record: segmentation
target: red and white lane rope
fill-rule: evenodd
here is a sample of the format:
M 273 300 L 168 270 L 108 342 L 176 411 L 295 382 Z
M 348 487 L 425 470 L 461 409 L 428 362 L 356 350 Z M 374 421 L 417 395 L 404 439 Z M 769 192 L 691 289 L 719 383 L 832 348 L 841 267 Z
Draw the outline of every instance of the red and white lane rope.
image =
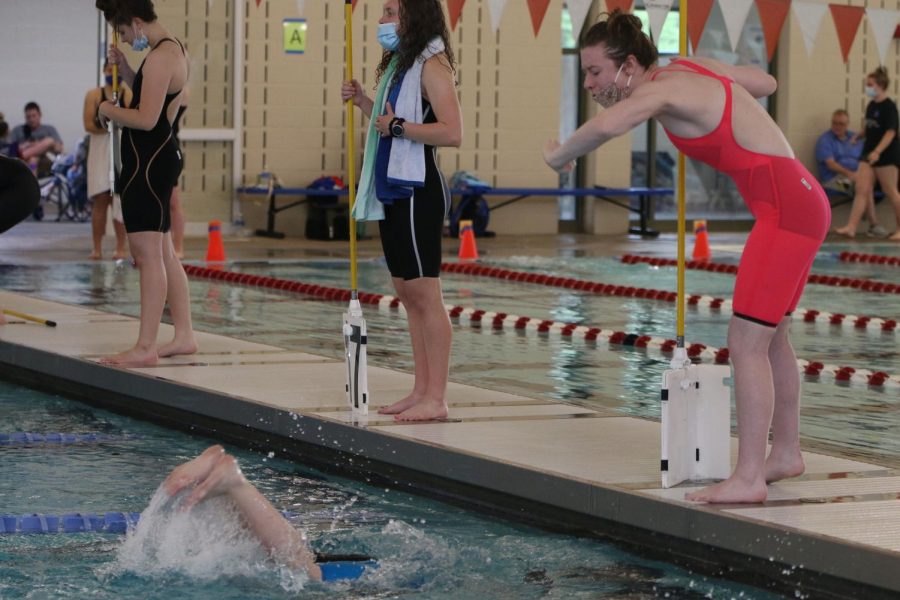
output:
M 655 350 L 664 355 L 671 355 L 676 345 L 675 340 L 627 332 L 606 330 L 596 327 L 538 319 L 500 312 L 480 310 L 469 307 L 446 305 L 449 316 L 474 327 L 496 329 L 507 329 L 541 335 L 557 335 L 566 338 L 588 342 L 606 341 L 610 344 Z M 265 276 L 187 265 L 183 266 L 189 276 L 269 289 L 305 294 L 324 300 L 347 302 L 350 296 L 349 290 Z M 830 378 L 834 381 L 861 384 L 877 387 L 900 387 L 900 377 L 883 372 L 798 359 L 798 366 L 806 375 L 823 379 Z M 728 348 L 716 348 L 698 343 L 685 343 L 688 355 L 699 362 L 705 360 L 723 364 L 730 362 Z M 359 293 L 359 299 L 362 304 L 376 305 L 382 310 L 405 312 L 400 299 L 389 295 Z
M 900 294 L 900 285 L 859 278 L 855 278 L 810 274 L 808 278 L 808 283 L 850 288 L 860 291 L 879 293 L 891 293 Z M 689 261 L 685 264 L 688 269 L 731 274 L 736 274 L 739 269 L 736 265 L 703 261 Z M 628 264 L 646 263 L 655 266 L 677 266 L 677 260 L 664 258 L 633 255 L 626 254 L 621 257 L 621 262 Z
M 538 273 L 517 271 L 473 263 L 444 263 L 441 268 L 443 272 L 489 277 L 511 281 L 530 283 L 552 287 L 557 287 L 601 295 L 631 297 L 675 302 L 677 298 L 676 292 L 610 284 L 570 278 L 559 277 Z M 898 325 L 897 320 L 871 316 L 864 316 L 815 310 L 797 307 L 794 314 L 797 318 L 807 322 L 818 322 L 873 331 L 895 331 Z M 732 300 L 705 295 L 688 295 L 687 302 L 688 306 L 703 307 L 713 310 L 732 311 Z
M 900 257 L 861 253 L 845 251 L 838 254 L 838 260 L 845 262 L 857 262 L 877 264 L 897 266 L 900 266 Z

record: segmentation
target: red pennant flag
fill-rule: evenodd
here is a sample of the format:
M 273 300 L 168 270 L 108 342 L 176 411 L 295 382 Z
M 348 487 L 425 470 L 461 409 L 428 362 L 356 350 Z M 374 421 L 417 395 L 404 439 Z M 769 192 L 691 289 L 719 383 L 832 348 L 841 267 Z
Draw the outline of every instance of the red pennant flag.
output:
M 535 37 L 538 35 L 551 0 L 528 0 L 528 7 L 530 12 L 534 30 Z
M 262 0 L 256 0 L 256 4 L 258 8 L 259 6 L 260 5 Z
M 449 17 L 450 17 L 451 30 L 455 31 L 459 19 L 462 11 L 465 0 L 447 0 Z
M 610 14 L 616 9 L 621 9 L 622 12 L 626 13 L 630 12 L 633 4 L 633 0 L 606 0 L 607 9 Z
M 756 0 L 756 3 L 765 37 L 768 57 L 768 61 L 771 62 L 778 42 L 783 25 L 790 8 L 790 0 Z
M 844 63 L 848 61 L 849 53 L 865 11 L 865 7 L 860 7 L 830 4 L 829 6 L 838 35 Z
M 352 0 L 352 9 L 355 10 L 357 4 L 357 0 Z
M 692 48 L 696 52 L 706 24 L 712 8 L 714 0 L 691 0 L 688 9 L 688 22 L 687 26 Z

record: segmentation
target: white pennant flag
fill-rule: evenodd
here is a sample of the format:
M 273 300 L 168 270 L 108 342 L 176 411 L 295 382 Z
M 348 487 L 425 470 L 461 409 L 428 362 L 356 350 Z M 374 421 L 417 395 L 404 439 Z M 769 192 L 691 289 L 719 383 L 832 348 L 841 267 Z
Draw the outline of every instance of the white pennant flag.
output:
M 872 8 L 866 8 L 867 17 L 879 51 L 880 59 L 880 64 L 885 64 L 887 52 L 890 48 L 893 35 L 900 17 L 900 11 Z
M 727 0 L 718 2 L 722 11 L 732 49 L 735 52 L 750 9 L 753 4 L 753 0 Z
M 296 0 L 297 14 L 302 17 L 305 13 L 305 0 Z
M 489 7 L 490 9 L 493 32 L 496 33 L 498 29 L 503 11 L 508 0 L 488 0 Z
M 664 24 L 673 4 L 673 0 L 646 0 L 645 5 L 648 15 L 652 39 L 655 44 L 659 45 L 659 37 Z
M 578 39 L 584 26 L 585 20 L 594 0 L 567 0 L 568 11 L 572 22 L 574 38 Z
M 828 3 L 810 2 L 803 0 L 793 0 L 792 5 L 793 11 L 802 34 L 808 57 L 811 57 L 812 52 L 822 20 L 828 9 Z

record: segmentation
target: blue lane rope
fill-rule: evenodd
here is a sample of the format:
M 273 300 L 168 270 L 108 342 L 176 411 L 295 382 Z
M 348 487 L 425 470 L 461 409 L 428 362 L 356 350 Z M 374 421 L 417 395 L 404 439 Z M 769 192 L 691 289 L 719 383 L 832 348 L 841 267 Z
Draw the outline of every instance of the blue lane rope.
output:
M 40 514 L 20 515 L 0 515 L 0 534 L 49 534 L 91 532 L 110 533 L 125 533 L 129 528 L 133 528 L 139 519 L 140 513 L 111 512 L 103 514 L 89 514 L 75 513 L 59 515 Z
M 94 433 L 79 434 L 71 433 L 47 433 L 25 432 L 15 432 L 11 433 L 0 433 L 0 446 L 12 446 L 36 444 L 69 444 L 115 442 L 136 439 L 136 436 L 122 435 L 118 436 Z

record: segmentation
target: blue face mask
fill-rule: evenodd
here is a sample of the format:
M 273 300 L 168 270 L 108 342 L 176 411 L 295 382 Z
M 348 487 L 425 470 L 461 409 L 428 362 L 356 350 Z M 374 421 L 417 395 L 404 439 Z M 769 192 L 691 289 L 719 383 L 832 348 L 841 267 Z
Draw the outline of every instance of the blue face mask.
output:
M 142 31 L 139 36 L 135 36 L 135 38 L 132 42 L 131 45 L 134 51 L 140 52 L 145 50 L 150 47 L 149 41 L 146 35 Z
M 392 22 L 388 23 L 380 24 L 378 30 L 378 41 L 385 50 L 392 52 L 397 50 L 400 46 L 400 39 L 397 30 L 397 24 Z
M 872 86 L 866 86 L 865 91 L 866 96 L 869 98 L 875 98 L 878 94 L 877 90 Z

